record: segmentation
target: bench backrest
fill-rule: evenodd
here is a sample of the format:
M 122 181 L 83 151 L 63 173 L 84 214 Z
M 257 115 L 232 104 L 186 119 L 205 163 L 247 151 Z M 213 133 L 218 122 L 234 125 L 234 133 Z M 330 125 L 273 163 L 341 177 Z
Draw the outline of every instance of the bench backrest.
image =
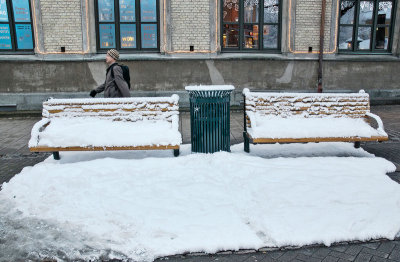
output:
M 362 90 L 358 93 L 277 93 L 255 92 L 250 92 L 248 88 L 242 91 L 245 98 L 246 127 L 251 127 L 251 123 L 248 115 L 251 112 L 256 113 L 259 115 L 277 116 L 285 118 L 292 117 L 304 117 L 306 118 L 332 116 L 330 117 L 340 117 L 363 118 L 365 117 L 366 113 L 370 111 L 369 95 Z
M 120 98 L 106 98 L 70 99 L 50 99 L 43 103 L 43 110 L 42 114 L 44 118 L 75 117 L 92 117 L 109 119 L 119 121 L 119 120 L 126 121 L 159 120 L 175 121 L 179 113 L 178 95 L 174 95 L 170 97 L 142 97 Z

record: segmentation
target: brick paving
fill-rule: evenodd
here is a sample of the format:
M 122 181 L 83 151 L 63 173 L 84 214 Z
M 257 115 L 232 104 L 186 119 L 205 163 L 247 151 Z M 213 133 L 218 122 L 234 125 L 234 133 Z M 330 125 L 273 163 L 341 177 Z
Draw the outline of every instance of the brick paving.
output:
M 261 261 L 265 262 L 272 261 L 282 262 L 291 261 L 314 262 L 312 261 L 331 262 L 357 261 L 368 262 L 377 262 L 382 261 L 389 262 L 400 261 L 400 237 L 393 241 L 383 240 L 375 240 L 371 242 L 339 243 L 330 247 L 320 246 L 312 246 L 295 249 L 270 249 L 230 251 L 210 255 L 201 253 L 172 256 L 156 260 L 169 262 L 186 261 L 200 262 L 211 261 L 228 261 L 237 262 L 241 261 L 252 262 Z M 30 153 L 27 147 L 31 129 L 34 123 L 40 120 L 40 117 L 19 118 L 0 118 L 0 131 L 2 135 L 0 139 L 0 185 L 4 182 L 8 182 L 14 175 L 19 173 L 24 167 L 31 166 L 42 161 L 51 154 Z M 362 143 L 362 147 L 369 152 L 392 161 L 397 167 L 397 171 L 388 175 L 395 181 L 400 183 L 400 105 L 392 105 L 388 106 L 377 106 L 371 107 L 371 111 L 381 117 L 385 125 L 385 129 L 389 135 L 391 141 L 380 143 Z M 243 111 L 231 112 L 231 145 L 243 142 L 242 134 L 243 128 Z M 190 143 L 190 113 L 182 112 L 180 116 L 180 127 L 183 138 L 183 143 Z

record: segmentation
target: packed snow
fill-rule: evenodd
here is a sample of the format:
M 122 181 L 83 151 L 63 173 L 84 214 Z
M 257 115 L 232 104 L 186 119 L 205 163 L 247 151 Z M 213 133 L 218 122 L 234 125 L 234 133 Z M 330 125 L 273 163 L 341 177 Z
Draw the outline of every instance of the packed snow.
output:
M 197 86 L 187 86 L 186 85 L 185 90 L 190 91 L 224 91 L 233 90 L 235 89 L 234 86 L 230 85 L 201 85 Z
M 29 142 L 30 147 L 40 146 L 57 147 L 69 147 L 78 146 L 85 147 L 98 146 L 102 147 L 109 146 L 134 146 L 157 145 L 178 145 L 182 143 L 182 138 L 178 128 L 177 120 L 170 122 L 166 120 L 158 120 L 156 121 L 148 120 L 132 122 L 130 121 L 114 121 L 107 119 L 101 119 L 85 117 L 78 117 L 72 118 L 65 117 L 61 118 L 52 118 L 50 124 L 40 133 L 38 129 L 45 119 L 39 124 L 34 126 L 32 130 L 31 139 Z
M 393 239 L 400 230 L 400 185 L 390 179 L 386 173 L 395 171 L 395 166 L 387 160 L 375 157 L 361 149 L 355 149 L 351 143 L 318 143 L 320 144 L 254 145 L 250 154 L 243 153 L 243 144 L 231 146 L 232 153 L 222 152 L 211 154 L 190 154 L 190 145 L 181 146 L 181 157 L 173 158 L 171 151 L 71 152 L 62 152 L 60 162 L 50 158 L 32 167 L 26 167 L 8 183 L 4 183 L 0 192 L 0 223 L 4 238 L 1 243 L 6 243 L 0 259 L 12 261 L 28 258 L 34 260 L 52 258 L 73 260 L 78 259 L 128 259 L 136 261 L 151 261 L 158 257 L 189 252 L 203 252 L 212 253 L 225 250 L 254 249 L 265 247 L 299 246 L 317 243 L 328 245 L 338 241 L 365 240 L 380 238 Z
M 387 136 L 386 132 L 382 128 L 376 129 L 372 127 L 361 118 L 336 118 L 332 117 L 318 118 L 312 118 L 296 117 L 284 118 L 276 116 L 266 116 L 258 113 L 248 112 L 248 115 L 251 121 L 251 128 L 248 128 L 248 132 L 252 138 L 310 138 L 333 137 L 362 137 Z
M 132 103 L 155 103 L 159 102 L 178 103 L 180 97 L 176 94 L 171 95 L 173 96 L 167 97 L 138 97 L 116 98 L 77 98 L 59 99 L 51 98 L 44 103 L 46 105 L 58 105 L 81 104 L 90 105 L 93 104 L 108 104 L 113 103 L 126 104 L 128 105 Z

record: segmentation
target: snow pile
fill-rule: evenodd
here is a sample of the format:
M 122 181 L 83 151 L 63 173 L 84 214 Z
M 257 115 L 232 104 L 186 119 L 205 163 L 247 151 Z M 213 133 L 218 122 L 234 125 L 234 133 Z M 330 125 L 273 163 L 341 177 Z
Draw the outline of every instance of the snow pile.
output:
M 235 89 L 234 86 L 230 85 L 201 85 L 197 86 L 187 86 L 186 85 L 185 90 L 190 91 L 224 91 L 233 90 Z
M 134 146 L 157 145 L 178 145 L 182 143 L 181 135 L 178 129 L 177 121 L 170 122 L 166 120 L 129 122 L 131 121 L 114 121 L 107 119 L 84 117 L 76 117 L 74 118 L 52 118 L 50 124 L 41 132 L 37 131 L 38 126 L 35 125 L 32 131 L 32 136 L 29 142 L 29 147 L 43 146 L 52 147 L 68 147 L 79 146 L 83 147 L 110 146 Z
M 252 249 L 292 245 L 298 246 L 316 243 L 330 244 L 337 241 L 366 240 L 373 238 L 394 238 L 400 229 L 400 186 L 384 174 L 395 171 L 394 165 L 383 158 L 375 158 L 361 149 L 353 149 L 350 144 L 338 143 L 326 144 L 322 143 L 317 145 L 254 146 L 251 154 L 243 154 L 243 145 L 234 146 L 231 153 L 222 152 L 213 154 L 189 154 L 189 144 L 183 147 L 182 156 L 177 158 L 166 157 L 167 152 L 95 152 L 63 153 L 60 162 L 49 159 L 33 167 L 25 168 L 0 190 L 0 203 L 9 203 L 6 210 L 0 210 L 2 214 L 9 212 L 9 222 L 14 219 L 16 210 L 22 213 L 17 216 L 27 219 L 39 219 L 54 226 L 42 226 L 31 229 L 37 234 L 41 229 L 45 237 L 57 228 L 62 240 L 44 238 L 39 241 L 41 247 L 47 245 L 42 241 L 49 241 L 46 251 L 54 248 L 53 258 L 64 254 L 71 260 L 88 257 L 82 250 L 91 251 L 90 257 L 100 257 L 107 250 L 112 250 L 111 258 L 129 258 L 141 261 L 150 261 L 157 257 L 188 252 L 215 252 L 225 250 Z M 317 151 L 326 149 L 331 156 L 323 157 L 275 158 L 268 159 L 258 156 L 297 155 L 312 155 Z M 30 245 L 22 241 L 16 248 L 23 247 L 25 253 Z M 354 155 L 346 158 L 331 155 L 337 155 Z M 153 157 L 143 158 L 143 153 Z
M 51 98 L 43 103 L 50 106 L 55 105 L 64 105 L 83 104 L 87 105 L 100 104 L 121 104 L 144 103 L 158 103 L 163 102 L 174 103 L 178 103 L 179 97 L 176 93 L 170 97 L 140 97 L 118 98 L 84 98 L 62 99 L 57 99 Z
M 342 97 L 351 98 L 369 98 L 369 94 L 365 92 L 362 88 L 358 93 L 306 93 L 276 92 L 251 92 L 248 88 L 244 88 L 242 92 L 247 98 L 252 99 L 277 99 L 279 102 L 279 98 L 286 97 L 291 97 L 293 102 L 297 100 L 307 98 L 311 101 L 321 101 L 321 99 L 336 99 L 338 102 Z
M 338 118 L 333 117 L 317 118 L 292 117 L 288 118 L 284 118 L 276 116 L 266 116 L 258 113 L 248 112 L 248 115 L 251 121 L 251 127 L 246 130 L 253 138 L 310 138 L 333 137 L 339 137 L 343 138 L 348 137 L 362 137 L 383 136 L 387 136 L 386 132 L 382 128 L 376 129 L 372 127 L 361 118 L 348 118 L 344 117 Z

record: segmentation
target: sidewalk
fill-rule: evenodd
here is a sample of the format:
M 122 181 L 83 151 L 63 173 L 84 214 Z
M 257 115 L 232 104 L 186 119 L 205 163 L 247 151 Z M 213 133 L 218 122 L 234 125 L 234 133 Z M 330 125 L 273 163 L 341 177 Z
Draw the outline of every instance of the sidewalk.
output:
M 319 246 L 305 247 L 299 249 L 287 250 L 248 250 L 236 252 L 223 252 L 219 254 L 212 255 L 196 254 L 169 257 L 167 261 L 290 261 L 400 261 L 400 238 L 395 241 L 390 241 L 384 240 L 367 243 L 343 243 L 330 247 Z M 4 182 L 8 182 L 14 175 L 19 173 L 24 166 L 32 166 L 48 157 L 51 154 L 35 153 L 30 153 L 27 144 L 30 137 L 30 132 L 33 125 L 42 118 L 39 117 L 17 117 L 13 118 L 0 118 L 0 132 L 2 135 L 0 138 L 0 185 Z M 386 132 L 389 133 L 390 141 L 381 143 L 362 143 L 362 147 L 369 152 L 392 161 L 397 167 L 397 172 L 388 175 L 394 180 L 400 183 L 400 105 L 392 105 L 390 106 L 376 106 L 371 108 L 371 112 L 375 113 L 381 117 L 384 123 Z M 243 143 L 242 133 L 243 129 L 243 111 L 231 112 L 231 144 Z M 184 144 L 190 143 L 190 115 L 187 111 L 180 114 L 180 130 L 182 134 Z M 3 243 L 0 236 L 0 250 Z

